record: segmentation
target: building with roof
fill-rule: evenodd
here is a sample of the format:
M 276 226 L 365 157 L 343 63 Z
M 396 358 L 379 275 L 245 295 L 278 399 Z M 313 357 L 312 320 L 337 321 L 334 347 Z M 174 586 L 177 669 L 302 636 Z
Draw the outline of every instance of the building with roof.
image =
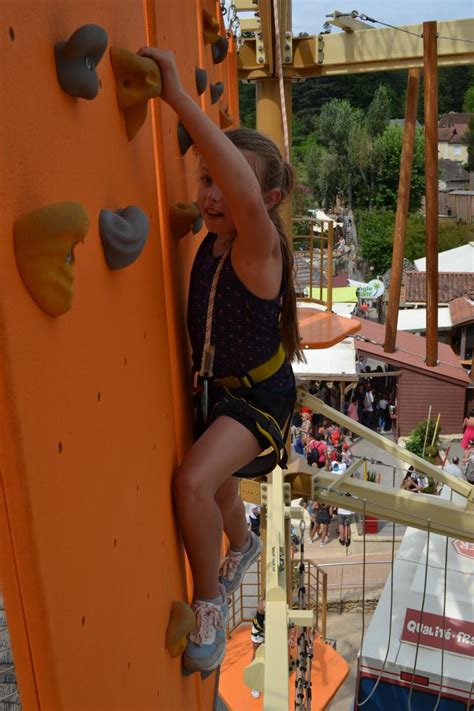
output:
M 450 159 L 442 158 L 438 161 L 439 174 L 438 187 L 440 191 L 460 190 L 469 188 L 469 184 L 470 176 L 469 172 L 464 169 L 462 163 Z
M 459 331 L 459 350 L 460 360 L 467 365 L 470 359 L 471 371 L 471 379 L 474 379 L 474 374 L 472 368 L 472 355 L 474 348 L 474 294 L 462 296 L 450 302 L 449 306 L 450 318 L 454 328 Z
M 447 159 L 458 162 L 463 163 L 467 162 L 468 157 L 467 146 L 464 141 L 465 135 L 469 127 L 469 120 L 474 114 L 470 113 L 459 113 L 451 112 L 441 116 L 438 125 L 438 157 L 441 159 Z
M 442 252 L 438 253 L 438 272 L 467 272 L 474 273 L 474 240 L 467 244 Z M 426 257 L 414 260 L 416 268 L 420 271 L 426 272 Z
M 446 344 L 438 343 L 438 366 L 428 367 L 425 362 L 426 352 L 426 338 L 397 330 L 396 350 L 393 354 L 384 352 L 385 326 L 359 318 L 361 327 L 359 333 L 354 336 L 358 356 L 373 359 L 387 366 L 392 372 L 397 401 L 395 429 L 398 436 L 406 436 L 421 421 L 426 419 L 431 405 L 433 416 L 441 413 L 440 426 L 443 434 L 457 434 L 461 432 L 470 380 L 451 347 Z
M 474 272 L 441 272 L 438 276 L 438 304 L 449 304 L 451 301 L 467 294 L 474 297 Z M 402 304 L 418 304 L 422 305 L 426 304 L 426 271 L 406 271 L 403 276 L 403 283 L 400 300 Z

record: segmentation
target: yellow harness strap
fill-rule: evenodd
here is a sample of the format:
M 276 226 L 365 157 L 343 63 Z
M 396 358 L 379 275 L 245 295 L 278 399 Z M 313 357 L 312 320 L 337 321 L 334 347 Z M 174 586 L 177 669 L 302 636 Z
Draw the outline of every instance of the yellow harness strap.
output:
M 219 386 L 227 388 L 230 390 L 237 389 L 244 387 L 250 388 L 254 384 L 264 381 L 276 373 L 282 366 L 285 361 L 286 356 L 281 342 L 279 347 L 273 356 L 262 364 L 252 369 L 241 376 L 230 376 L 214 379 L 213 383 Z

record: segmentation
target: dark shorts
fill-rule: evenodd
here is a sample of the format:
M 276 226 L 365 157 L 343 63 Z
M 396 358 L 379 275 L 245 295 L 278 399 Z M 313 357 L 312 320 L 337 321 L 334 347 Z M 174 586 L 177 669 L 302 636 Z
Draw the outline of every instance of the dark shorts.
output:
M 347 527 L 351 525 L 353 518 L 353 514 L 347 515 L 349 514 L 338 514 L 338 524 L 343 526 L 347 526 Z
M 267 438 L 260 430 L 258 424 L 265 429 L 267 424 L 271 427 L 270 433 L 274 438 L 278 436 L 285 442 L 289 429 L 296 399 L 296 393 L 294 389 L 280 393 L 275 393 L 269 390 L 254 388 L 243 388 L 236 390 L 228 391 L 222 388 L 210 386 L 209 395 L 209 417 L 207 423 L 204 423 L 201 407 L 197 407 L 195 433 L 197 439 L 214 420 L 221 416 L 227 416 L 239 422 L 254 435 L 263 451 L 269 453 L 267 458 L 259 457 L 251 463 L 252 467 L 245 467 L 233 475 L 245 478 L 251 478 L 269 473 L 278 462 L 272 461 L 272 449 Z M 261 460 L 261 467 L 257 466 L 257 460 Z
M 331 519 L 330 515 L 328 511 L 318 511 L 316 515 L 316 522 L 320 524 L 329 524 Z

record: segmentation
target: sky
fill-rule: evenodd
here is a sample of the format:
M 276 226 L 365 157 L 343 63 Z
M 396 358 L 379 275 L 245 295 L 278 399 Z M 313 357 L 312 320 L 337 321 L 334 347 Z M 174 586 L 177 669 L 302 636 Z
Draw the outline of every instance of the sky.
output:
M 382 3 L 378 0 L 363 0 L 360 5 L 352 0 L 346 5 L 340 2 L 336 4 L 333 0 L 321 2 L 320 0 L 292 0 L 293 34 L 297 35 L 301 32 L 316 34 L 322 31 L 326 16 L 336 9 L 340 12 L 350 12 L 355 9 L 361 14 L 365 14 L 375 19 L 395 26 L 421 23 L 425 21 L 438 20 L 450 20 L 472 18 L 474 14 L 474 0 L 409 0 L 397 0 L 391 3 Z M 370 23 L 374 28 L 381 28 L 381 25 Z M 333 27 L 333 32 L 340 32 L 337 28 Z

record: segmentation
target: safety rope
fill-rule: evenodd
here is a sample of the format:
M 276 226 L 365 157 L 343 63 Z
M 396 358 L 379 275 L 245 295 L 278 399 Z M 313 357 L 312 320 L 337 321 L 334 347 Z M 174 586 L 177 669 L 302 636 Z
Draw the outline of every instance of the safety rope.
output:
M 284 82 L 283 69 L 283 61 L 281 43 L 279 16 L 278 8 L 279 4 L 276 0 L 272 0 L 273 11 L 274 17 L 275 33 L 277 64 L 276 68 L 278 77 L 282 120 L 282 124 L 284 139 L 284 146 L 285 158 L 287 162 L 290 162 L 290 154 L 289 137 L 288 122 L 286 106 Z
M 423 585 L 422 602 L 420 612 L 420 618 L 419 620 L 414 663 L 411 678 L 408 699 L 408 711 L 412 711 L 411 703 L 414 683 L 417 667 L 418 655 L 420 643 L 422 625 L 426 596 L 428 572 L 431 525 L 431 519 L 427 519 L 428 526 L 427 527 L 427 535 L 425 565 L 424 583 Z

